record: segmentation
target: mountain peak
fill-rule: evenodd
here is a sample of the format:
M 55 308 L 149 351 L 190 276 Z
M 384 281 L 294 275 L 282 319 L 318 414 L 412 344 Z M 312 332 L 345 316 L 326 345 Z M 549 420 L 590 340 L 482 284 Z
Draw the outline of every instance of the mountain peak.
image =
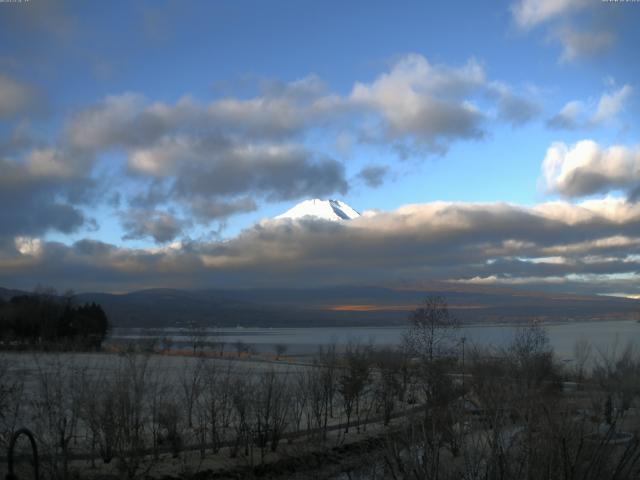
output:
M 331 221 L 350 220 L 361 216 L 357 211 L 347 204 L 341 201 L 331 199 L 327 200 L 315 199 L 310 199 L 301 202 L 296 205 L 282 214 L 275 217 L 277 219 L 285 219 L 283 218 L 297 219 L 305 217 L 314 217 Z

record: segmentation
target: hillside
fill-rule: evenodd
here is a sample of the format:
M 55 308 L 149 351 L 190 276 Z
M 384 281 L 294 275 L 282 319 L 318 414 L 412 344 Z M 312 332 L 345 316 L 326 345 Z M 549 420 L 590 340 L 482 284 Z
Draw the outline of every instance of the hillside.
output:
M 171 325 L 193 322 L 223 326 L 266 326 L 369 325 L 392 325 L 405 322 L 408 313 L 427 295 L 441 295 L 447 299 L 453 313 L 463 322 L 518 322 L 536 319 L 550 321 L 634 318 L 640 311 L 640 302 L 626 298 L 563 295 L 503 290 L 450 290 L 442 287 L 428 290 L 396 289 L 376 287 L 343 287 L 305 289 L 190 290 L 150 289 L 119 295 L 100 293 L 89 293 L 78 296 L 81 301 L 95 301 L 104 306 L 114 324 L 122 326 Z

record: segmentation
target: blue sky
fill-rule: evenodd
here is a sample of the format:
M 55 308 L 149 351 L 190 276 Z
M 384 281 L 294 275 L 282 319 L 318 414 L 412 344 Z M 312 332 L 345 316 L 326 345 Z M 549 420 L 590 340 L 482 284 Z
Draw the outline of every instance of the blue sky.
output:
M 635 240 L 636 189 L 640 183 L 638 61 L 640 3 L 587 0 L 515 0 L 511 2 L 313 2 L 309 1 L 151 2 L 0 2 L 0 157 L 5 179 L 1 186 L 0 277 L 15 278 L 20 286 L 38 283 L 37 268 L 74 286 L 84 269 L 96 275 L 96 287 L 114 290 L 155 285 L 159 265 L 166 265 L 167 285 L 188 286 L 197 280 L 215 285 L 230 267 L 239 280 L 238 261 L 252 277 L 251 261 L 231 254 L 267 220 L 308 197 L 339 198 L 361 211 L 375 210 L 391 215 L 410 203 L 432 208 L 435 202 L 451 202 L 458 208 L 497 208 L 502 203 L 571 227 L 575 212 L 563 219 L 537 208 L 555 201 L 576 210 L 587 200 L 595 224 L 612 222 L 610 231 L 590 230 L 581 237 L 584 242 L 622 237 Z M 559 259 L 540 251 L 509 252 L 504 255 L 538 269 L 533 276 L 511 271 L 482 270 L 478 259 L 445 272 L 420 257 L 413 269 L 399 262 L 393 278 L 516 284 L 559 285 L 566 290 L 633 294 L 635 242 L 614 253 L 587 251 L 561 262 L 574 267 L 556 271 Z M 580 243 L 563 232 L 539 248 L 546 252 Z M 602 213 L 613 200 L 632 211 L 623 219 Z M 194 262 L 193 276 L 164 264 L 185 263 Z M 382 247 L 376 254 L 393 264 L 394 254 Z M 291 268 L 297 272 L 308 260 L 303 252 Z M 503 244 L 519 236 L 511 233 L 493 241 Z M 298 281 L 296 275 L 282 274 L 281 283 Z M 553 275 L 537 271 L 546 261 Z M 621 286 L 620 269 L 631 279 Z M 263 251 L 253 243 L 243 248 Z

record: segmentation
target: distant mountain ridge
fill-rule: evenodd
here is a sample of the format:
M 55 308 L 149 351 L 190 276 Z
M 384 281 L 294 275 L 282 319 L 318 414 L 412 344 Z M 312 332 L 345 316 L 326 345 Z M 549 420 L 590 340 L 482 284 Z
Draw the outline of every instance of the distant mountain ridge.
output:
M 553 294 L 500 289 L 493 290 L 486 288 L 465 290 L 460 287 L 434 284 L 428 288 L 397 288 L 354 286 L 342 286 L 311 288 L 212 289 L 203 290 L 150 289 L 121 294 L 99 293 L 82 293 L 75 296 L 78 303 L 95 302 L 103 306 L 114 326 L 133 327 L 176 326 L 192 323 L 214 326 L 298 327 L 311 326 L 371 326 L 396 325 L 405 323 L 409 312 L 413 309 L 428 295 L 439 295 L 445 297 L 453 314 L 462 321 L 478 323 L 521 322 L 530 320 L 561 321 L 622 319 L 635 319 L 640 311 L 640 301 L 626 298 Z M 0 297 L 7 299 L 16 294 L 27 293 L 16 290 L 0 289 Z
M 275 217 L 275 219 L 297 219 L 310 217 L 333 221 L 350 220 L 359 217 L 360 213 L 347 204 L 341 201 L 331 199 L 327 200 L 315 199 L 310 199 L 299 203 L 282 214 Z

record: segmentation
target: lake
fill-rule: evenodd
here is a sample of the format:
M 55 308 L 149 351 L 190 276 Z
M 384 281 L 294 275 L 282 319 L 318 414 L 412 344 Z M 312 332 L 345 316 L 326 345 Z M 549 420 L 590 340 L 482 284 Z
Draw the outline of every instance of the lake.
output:
M 239 341 L 252 346 L 256 352 L 273 352 L 275 345 L 281 344 L 287 346 L 287 355 L 306 355 L 314 353 L 319 346 L 333 344 L 344 346 L 350 342 L 371 343 L 378 346 L 391 345 L 399 345 L 407 328 L 395 327 L 320 327 L 298 328 L 227 328 L 205 329 L 194 333 L 211 342 L 223 342 L 227 344 L 226 349 L 234 349 L 233 344 Z M 640 345 L 640 324 L 633 320 L 602 321 L 555 323 L 544 324 L 551 344 L 560 360 L 570 360 L 573 356 L 574 346 L 578 340 L 584 339 L 592 345 L 594 353 L 600 352 L 604 354 L 622 350 L 629 343 Z M 491 345 L 499 347 L 508 344 L 521 326 L 489 324 L 491 325 L 465 325 L 459 328 L 459 335 L 466 337 L 466 348 L 476 345 L 486 346 Z M 133 328 L 115 328 L 109 340 L 113 342 L 159 339 L 166 337 L 171 338 L 175 346 L 184 346 L 193 342 L 193 333 L 181 328 L 138 329 Z

